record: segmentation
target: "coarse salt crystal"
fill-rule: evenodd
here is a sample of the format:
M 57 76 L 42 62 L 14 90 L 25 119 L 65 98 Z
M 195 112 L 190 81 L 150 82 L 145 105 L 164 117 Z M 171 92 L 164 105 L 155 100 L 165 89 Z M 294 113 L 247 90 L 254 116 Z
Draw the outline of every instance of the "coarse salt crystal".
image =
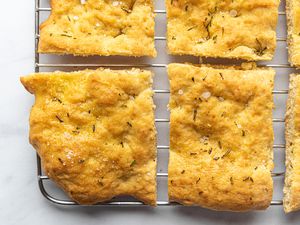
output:
M 73 18 L 74 20 L 78 20 L 80 18 L 78 16 L 74 16 Z
M 64 132 L 64 137 L 67 139 L 71 139 L 72 136 L 67 132 Z
M 237 11 L 235 10 L 230 10 L 230 13 L 229 11 L 230 16 L 235 17 L 237 16 Z
M 217 98 L 219 99 L 219 101 L 223 102 L 224 100 L 224 98 L 222 97 Z
M 80 0 L 81 4 L 85 4 L 86 2 L 86 0 Z
M 183 94 L 183 90 L 180 89 L 178 92 L 179 95 L 182 95 Z
M 119 1 L 115 1 L 113 2 L 112 3 L 113 6 L 117 6 L 121 3 Z
M 209 140 L 210 139 L 206 136 L 204 136 L 200 138 L 200 141 L 203 143 Z
M 98 23 L 97 22 L 95 26 L 98 27 L 101 25 Z
M 202 43 L 206 41 L 204 38 L 201 38 L 197 40 L 197 43 Z M 198 59 L 201 60 L 203 58 Z
M 207 91 L 208 92 L 204 92 L 201 96 L 205 99 L 207 99 L 211 97 L 211 93 Z
M 73 151 L 68 149 L 69 150 L 66 155 L 67 158 L 70 159 L 74 156 L 74 152 Z

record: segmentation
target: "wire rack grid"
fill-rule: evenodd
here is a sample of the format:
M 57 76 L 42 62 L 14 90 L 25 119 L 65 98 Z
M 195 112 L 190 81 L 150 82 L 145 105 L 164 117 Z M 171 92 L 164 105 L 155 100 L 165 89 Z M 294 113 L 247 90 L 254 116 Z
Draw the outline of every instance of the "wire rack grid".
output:
M 145 68 L 166 68 L 167 64 L 153 63 L 131 63 L 121 64 L 99 63 L 40 63 L 40 54 L 38 53 L 39 31 L 39 27 L 41 19 L 41 14 L 44 12 L 50 12 L 52 8 L 46 7 L 41 7 L 41 2 L 44 0 L 35 0 L 35 72 L 40 72 L 41 68 L 72 68 L 70 69 L 77 68 L 105 67 L 120 68 L 132 67 Z M 39 188 L 43 196 L 51 202 L 56 204 L 63 205 L 77 205 L 77 203 L 73 201 L 66 199 L 61 199 L 48 193 L 48 192 L 45 186 L 45 182 L 49 182 L 50 180 L 47 176 L 43 174 L 41 162 L 40 158 L 37 154 L 37 173 Z M 141 202 L 136 200 L 125 201 L 113 200 L 112 201 L 98 204 L 96 205 L 103 206 L 111 206 L 115 205 L 130 206 L 145 205 Z M 275 68 L 284 69 L 291 69 L 292 67 L 287 63 L 278 63 L 274 64 L 265 64 L 264 66 Z M 163 206 L 178 205 L 177 203 L 166 201 L 158 200 L 157 203 L 158 206 Z M 167 89 L 154 89 L 154 94 L 164 94 L 169 95 L 170 91 Z M 288 90 L 284 90 L 274 90 L 273 93 L 275 95 L 288 95 Z M 272 149 L 278 149 L 285 150 L 285 144 L 283 143 L 281 144 L 274 144 Z M 165 118 L 156 118 L 155 121 L 157 123 L 169 123 L 169 119 Z M 157 177 L 168 178 L 168 172 L 157 172 Z M 271 177 L 284 177 L 284 172 L 273 172 Z M 155 9 L 155 14 L 165 15 L 167 10 L 159 9 Z M 155 36 L 155 41 L 166 41 L 166 36 Z M 284 118 L 273 118 L 273 123 L 284 123 Z M 282 205 L 282 200 L 272 200 L 271 205 Z M 156 149 L 161 149 L 168 150 L 170 146 L 166 145 L 158 145 Z M 277 37 L 277 42 L 286 42 L 286 37 Z M 285 17 L 285 11 L 279 11 L 279 17 Z

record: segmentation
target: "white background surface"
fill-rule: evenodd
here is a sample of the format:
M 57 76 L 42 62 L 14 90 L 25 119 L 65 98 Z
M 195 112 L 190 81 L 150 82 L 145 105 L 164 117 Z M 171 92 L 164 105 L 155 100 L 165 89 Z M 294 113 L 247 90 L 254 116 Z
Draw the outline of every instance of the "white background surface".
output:
M 267 211 L 243 213 L 216 212 L 195 207 L 158 207 L 154 209 L 146 207 L 89 207 L 71 206 L 63 207 L 52 204 L 42 197 L 37 186 L 36 169 L 36 159 L 34 151 L 28 142 L 28 123 L 29 111 L 34 99 L 26 92 L 19 81 L 19 76 L 31 73 L 34 69 L 34 0 L 1 1 L 0 14 L 0 62 L 1 67 L 0 93 L 1 97 L 0 106 L 0 147 L 1 151 L 0 166 L 0 225 L 22 224 L 38 225 L 63 224 L 67 225 L 86 224 L 182 224 L 241 224 L 245 225 L 278 224 L 300 224 L 300 212 L 285 216 L 281 206 L 271 206 Z M 165 47 L 165 41 L 157 41 L 156 45 L 160 55 L 151 62 L 162 63 L 185 61 L 195 62 L 196 58 L 169 57 L 164 53 Z M 289 69 L 277 69 L 277 73 L 275 89 L 279 90 L 287 89 Z M 166 118 L 168 115 L 166 111 L 167 97 L 158 95 L 154 97 L 158 106 L 157 113 L 157 118 Z M 168 88 L 167 79 L 164 69 L 156 69 L 155 88 Z M 284 113 L 286 96 L 275 96 L 276 109 L 274 111 L 274 118 L 281 118 Z M 286 51 L 284 43 L 279 42 L 276 57 L 270 64 L 286 63 Z M 159 145 L 168 145 L 168 126 L 158 125 L 159 135 Z M 275 172 L 283 171 L 283 150 L 275 148 Z M 274 199 L 280 199 L 282 195 L 282 178 L 274 178 Z M 284 143 L 282 124 L 275 124 L 275 143 L 279 144 Z M 164 15 L 158 15 L 157 20 L 157 36 L 164 36 L 165 28 Z M 74 62 L 74 57 L 42 57 L 42 61 L 61 62 Z M 159 170 L 165 172 L 167 163 L 167 152 L 159 151 Z M 285 37 L 284 17 L 280 15 L 279 20 L 278 37 Z M 165 200 L 166 197 L 165 181 L 159 181 L 159 198 Z M 112 58 L 100 58 L 94 57 L 91 62 L 98 62 L 116 59 Z M 157 0 L 157 9 L 163 9 L 163 0 Z M 142 63 L 146 59 L 139 59 Z M 76 59 L 82 61 L 87 59 Z

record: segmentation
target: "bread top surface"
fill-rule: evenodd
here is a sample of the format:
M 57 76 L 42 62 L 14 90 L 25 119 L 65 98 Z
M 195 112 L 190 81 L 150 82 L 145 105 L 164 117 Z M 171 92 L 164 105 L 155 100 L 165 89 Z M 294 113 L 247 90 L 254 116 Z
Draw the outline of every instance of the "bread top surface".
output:
M 276 46 L 276 34 L 275 30 L 277 24 L 279 0 L 234 0 L 236 1 L 228 0 L 221 1 L 215 0 L 166 0 L 168 24 L 168 29 L 167 36 L 169 53 L 173 54 L 186 55 L 192 55 L 208 57 L 237 58 L 249 60 L 272 60 Z
M 300 1 L 298 0 L 287 0 L 286 2 L 287 14 L 288 34 L 289 55 L 289 60 L 292 65 L 295 66 L 299 67 L 300 65 L 300 35 L 299 37 L 300 31 Z
M 290 87 L 288 101 L 287 105 L 286 122 L 286 131 L 285 129 L 286 137 L 286 171 L 284 193 L 283 203 L 285 212 L 287 213 L 298 210 L 300 209 L 300 173 L 297 171 L 300 171 L 300 76 L 297 74 L 290 74 Z
M 156 205 L 156 132 L 154 124 L 154 115 L 151 84 L 152 84 L 152 72 L 135 69 L 124 71 L 114 71 L 106 69 L 88 70 L 70 73 L 60 72 L 34 74 L 20 79 L 28 91 L 35 94 L 36 100 L 30 115 L 30 142 L 40 155 L 45 173 L 67 192 L 72 199 L 81 204 L 92 204 L 108 200 L 115 196 L 122 195 L 131 195 L 150 205 Z
M 271 173 L 273 166 L 273 154 L 272 147 L 273 143 L 272 112 L 273 105 L 272 92 L 275 72 L 271 69 L 264 68 L 260 69 L 245 64 L 242 68 L 236 67 L 214 67 L 205 65 L 199 66 L 184 64 L 169 64 L 168 69 L 171 88 L 171 97 L 169 105 L 171 112 L 170 145 L 169 178 L 169 196 L 171 201 L 176 201 L 186 205 L 197 205 L 216 210 L 243 211 L 258 209 L 264 209 L 269 206 L 273 191 Z
M 39 53 L 46 53 L 68 54 L 88 56 L 89 55 L 102 55 L 106 56 L 111 55 L 138 56 L 156 56 L 156 51 L 154 47 L 154 25 L 153 0 L 88 0 L 85 4 L 81 4 L 79 0 L 51 0 L 52 11 L 50 16 L 40 27 L 40 32 Z

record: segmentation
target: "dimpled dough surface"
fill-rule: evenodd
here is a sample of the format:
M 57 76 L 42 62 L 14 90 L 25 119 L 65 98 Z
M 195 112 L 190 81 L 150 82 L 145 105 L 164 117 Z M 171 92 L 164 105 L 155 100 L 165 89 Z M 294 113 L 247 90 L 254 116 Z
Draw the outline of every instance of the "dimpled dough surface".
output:
M 167 38 L 169 53 L 177 55 L 191 55 L 209 57 L 236 58 L 250 60 L 271 60 L 274 54 L 276 43 L 276 35 L 275 31 L 277 23 L 279 0 L 185 0 L 166 0 L 167 14 L 168 23 L 167 28 Z
M 149 0 L 87 0 L 85 4 L 81 4 L 79 0 L 51 0 L 52 11 L 50 16 L 40 27 L 40 32 L 39 53 L 46 53 L 68 54 L 88 56 L 89 55 L 101 55 L 105 56 L 112 55 L 137 56 L 156 56 L 156 51 L 154 47 L 154 24 L 153 1 Z
M 169 64 L 168 69 L 171 88 L 171 97 L 169 105 L 171 112 L 170 145 L 169 178 L 169 199 L 186 205 L 197 205 L 207 208 L 218 210 L 243 211 L 267 208 L 271 202 L 273 190 L 271 171 L 273 167 L 273 146 L 272 110 L 273 106 L 272 93 L 275 73 L 273 69 L 259 68 L 251 64 L 244 64 L 240 67 L 213 67 L 208 65 L 196 66 L 185 64 Z
M 98 70 L 86 70 L 72 73 L 60 72 L 35 74 L 20 78 L 23 84 L 29 92 L 35 94 L 36 100 L 30 115 L 30 142 L 37 151 L 41 158 L 45 173 L 68 193 L 70 197 L 80 204 L 92 204 L 105 201 L 119 195 L 131 195 L 148 204 L 156 205 L 156 132 L 154 124 L 154 107 L 152 97 L 152 72 L 135 69 L 115 71 L 107 69 Z

